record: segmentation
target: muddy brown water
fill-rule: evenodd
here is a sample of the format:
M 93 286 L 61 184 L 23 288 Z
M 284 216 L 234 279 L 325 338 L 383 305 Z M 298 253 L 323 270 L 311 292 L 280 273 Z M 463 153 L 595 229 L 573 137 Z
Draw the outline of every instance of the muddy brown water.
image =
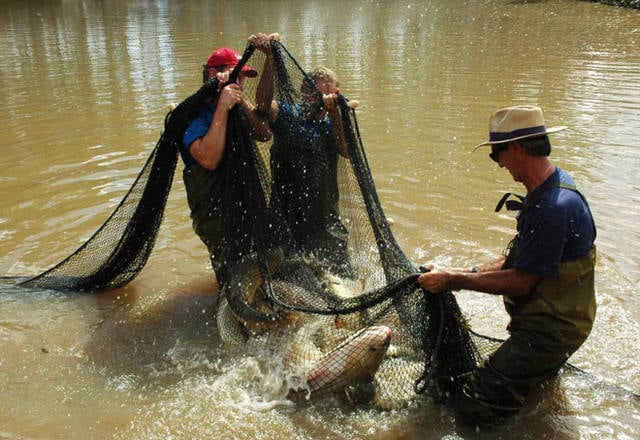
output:
M 554 162 L 572 173 L 590 202 L 598 227 L 598 317 L 591 337 L 570 361 L 607 382 L 568 374 L 534 392 L 521 416 L 490 433 L 459 426 L 450 412 L 426 400 L 397 411 L 351 409 L 330 398 L 310 405 L 292 405 L 272 393 L 278 376 L 251 353 L 229 353 L 219 341 L 211 311 L 214 300 L 205 249 L 192 232 L 181 180 L 176 178 L 156 247 L 141 275 L 124 289 L 93 296 L 15 289 L 5 282 L 0 292 L 0 438 L 216 438 L 261 439 L 284 438 L 532 438 L 635 438 L 640 436 L 640 404 L 613 384 L 640 391 L 639 322 L 640 257 L 635 246 L 640 242 L 640 49 L 640 15 L 637 11 L 578 1 L 515 2 L 498 0 L 387 2 L 290 1 L 65 1 L 49 2 L 4 0 L 0 6 L 0 208 L 0 275 L 34 275 L 70 254 L 100 226 L 126 193 L 159 137 L 168 103 L 183 100 L 199 87 L 201 65 L 213 48 L 227 44 L 241 50 L 251 32 L 275 31 L 304 68 L 324 63 L 340 74 L 342 94 L 359 101 L 358 121 L 379 196 L 401 247 L 413 262 L 460 266 L 477 264 L 498 254 L 511 237 L 515 221 L 510 213 L 494 214 L 493 208 L 503 192 L 522 190 L 482 152 L 471 153 L 471 147 L 485 139 L 489 113 L 505 105 L 533 103 L 543 107 L 548 125 L 568 125 L 569 129 L 552 136 Z M 499 299 L 461 291 L 457 298 L 473 326 L 483 333 L 502 337 L 507 319 Z

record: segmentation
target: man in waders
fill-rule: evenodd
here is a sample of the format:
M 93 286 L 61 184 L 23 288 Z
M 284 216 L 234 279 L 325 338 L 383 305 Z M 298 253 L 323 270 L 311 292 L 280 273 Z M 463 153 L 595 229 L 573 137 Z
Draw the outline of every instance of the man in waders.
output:
M 247 77 L 252 78 L 258 76 L 258 72 L 248 64 L 242 67 L 236 83 L 227 84 L 230 75 L 241 59 L 241 55 L 231 48 L 223 47 L 213 51 L 203 66 L 203 83 L 215 77 L 220 81 L 220 91 L 218 97 L 207 104 L 185 130 L 183 138 L 183 147 L 180 152 L 185 165 L 183 176 L 194 231 L 207 247 L 213 269 L 220 286 L 226 280 L 227 268 L 223 260 L 223 240 L 222 199 L 225 188 L 225 151 L 228 119 L 231 109 L 237 105 L 242 107 L 249 123 L 253 139 L 264 142 L 272 137 L 265 119 L 243 95 L 243 85 Z
M 270 163 L 273 177 L 272 188 L 271 208 L 281 213 L 289 228 L 296 247 L 305 255 L 312 255 L 328 266 L 329 270 L 336 275 L 353 278 L 355 274 L 348 251 L 348 231 L 340 219 L 339 204 L 338 171 L 340 158 L 349 158 L 339 102 L 340 84 L 336 73 L 324 66 L 316 66 L 310 70 L 301 85 L 299 102 L 293 103 L 274 99 L 274 76 L 260 82 L 256 93 L 258 109 L 263 111 L 273 135 L 273 143 L 270 149 Z M 252 43 L 266 55 L 265 72 L 273 69 L 274 57 L 270 43 L 271 35 L 260 33 L 252 37 Z
M 585 198 L 576 188 L 570 175 L 552 164 L 548 158 L 551 146 L 547 135 L 567 127 L 546 128 L 541 108 L 533 106 L 517 106 L 499 110 L 489 118 L 489 140 L 478 145 L 491 147 L 490 158 L 511 173 L 514 180 L 523 184 L 527 191 L 526 197 L 506 202 L 508 195 L 496 206 L 496 212 L 506 203 L 508 209 L 517 209 L 517 233 L 500 259 L 466 271 L 459 270 L 433 271 L 421 274 L 417 281 L 427 291 L 437 293 L 447 290 L 471 290 L 503 296 L 505 307 L 510 317 L 509 338 L 463 382 L 460 392 L 454 398 L 455 407 L 466 421 L 481 425 L 498 423 L 521 409 L 531 386 L 555 374 L 567 360 L 584 342 L 591 330 L 596 310 L 594 283 L 595 245 L 596 230 L 593 218 Z

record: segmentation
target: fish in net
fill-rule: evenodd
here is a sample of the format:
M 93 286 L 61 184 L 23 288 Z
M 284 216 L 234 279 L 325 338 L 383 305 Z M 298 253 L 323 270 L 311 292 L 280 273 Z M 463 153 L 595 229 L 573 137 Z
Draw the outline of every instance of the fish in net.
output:
M 285 351 L 290 365 L 325 365 L 331 371 L 333 361 L 353 370 L 359 367 L 357 356 L 372 357 L 366 350 L 352 350 L 365 328 L 391 337 L 383 342 L 384 356 L 377 358 L 368 374 L 358 376 L 358 382 L 339 385 L 348 401 L 386 408 L 400 407 L 423 393 L 440 402 L 457 391 L 462 379 L 497 346 L 499 342 L 471 332 L 451 291 L 434 296 L 417 285 L 419 270 L 406 256 L 394 238 L 376 191 L 359 130 L 354 103 L 341 94 L 338 100 L 345 149 L 312 147 L 314 136 L 332 136 L 324 127 L 312 133 L 306 128 L 319 122 L 305 120 L 305 115 L 322 107 L 322 95 L 312 80 L 281 42 L 274 40 L 270 42 L 273 59 L 273 99 L 282 108 L 291 110 L 274 129 L 273 141 L 255 142 L 246 117 L 238 105 L 230 112 L 225 153 L 225 189 L 222 197 L 224 260 L 229 272 L 220 290 L 216 314 L 222 338 L 232 342 L 263 337 L 269 344 L 284 345 L 284 341 L 301 340 L 312 345 L 312 349 Z M 164 130 L 145 166 L 118 207 L 95 234 L 73 254 L 49 270 L 22 282 L 22 286 L 71 291 L 94 291 L 117 288 L 130 282 L 143 268 L 153 248 L 171 186 L 184 131 L 206 103 L 220 91 L 214 77 L 167 115 Z M 259 69 L 268 59 L 250 43 L 230 78 L 232 83 L 247 60 Z M 244 97 L 256 100 L 257 81 L 249 79 L 244 83 Z M 350 355 L 344 358 L 332 354 L 339 347 Z M 308 101 L 309 91 L 317 100 Z

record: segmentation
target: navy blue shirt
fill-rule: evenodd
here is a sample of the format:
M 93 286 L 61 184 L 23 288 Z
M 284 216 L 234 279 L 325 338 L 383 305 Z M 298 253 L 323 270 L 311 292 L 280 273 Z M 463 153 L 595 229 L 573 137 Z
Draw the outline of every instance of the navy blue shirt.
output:
M 596 237 L 595 223 L 587 203 L 578 191 L 559 186 L 560 185 L 575 187 L 575 183 L 569 174 L 557 167 L 555 171 L 546 181 L 527 196 L 524 202 L 526 207 L 518 213 L 518 231 L 519 241 L 517 254 L 512 267 L 518 270 L 553 279 L 557 277 L 560 262 L 577 260 L 587 255 L 592 247 Z
M 333 137 L 331 123 L 329 117 L 325 115 L 322 119 L 317 120 L 305 114 L 305 109 L 303 105 L 299 104 L 294 105 L 287 103 L 278 101 L 278 116 L 272 127 L 274 134 L 274 142 L 278 146 L 275 148 L 284 148 L 292 152 L 292 149 L 309 149 L 319 151 L 327 151 L 331 153 L 339 153 Z

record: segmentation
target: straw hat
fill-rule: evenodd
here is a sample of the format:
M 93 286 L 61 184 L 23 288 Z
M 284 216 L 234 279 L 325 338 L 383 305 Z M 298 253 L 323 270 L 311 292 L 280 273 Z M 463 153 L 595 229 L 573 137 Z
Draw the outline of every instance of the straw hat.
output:
M 568 128 L 565 126 L 561 126 L 546 128 L 542 111 L 540 107 L 529 105 L 520 105 L 501 109 L 492 114 L 489 121 L 489 140 L 475 146 L 474 150 L 482 146 L 512 141 L 527 138 L 545 135 L 559 131 Z

